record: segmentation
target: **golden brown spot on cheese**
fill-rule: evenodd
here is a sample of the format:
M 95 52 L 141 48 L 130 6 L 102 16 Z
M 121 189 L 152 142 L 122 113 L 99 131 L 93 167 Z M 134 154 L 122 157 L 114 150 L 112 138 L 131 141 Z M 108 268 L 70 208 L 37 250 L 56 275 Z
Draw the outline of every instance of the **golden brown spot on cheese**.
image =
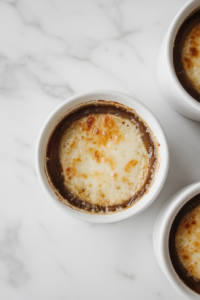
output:
M 87 174 L 82 173 L 84 174 L 81 173 L 77 176 L 87 179 L 88 178 Z
M 87 122 L 87 129 L 89 130 L 94 122 L 95 122 L 95 118 L 93 116 L 89 116 L 91 117 L 88 117 Z
M 97 151 L 94 151 L 93 155 L 97 163 L 100 163 L 101 161 L 101 156 L 100 152 L 96 150 Z
M 187 229 L 188 229 L 190 225 L 188 224 L 190 223 L 185 223 L 184 227 Z
M 75 165 L 80 162 L 82 161 L 80 157 L 76 157 L 78 158 L 74 158 L 73 161 L 73 165 Z
M 92 140 L 91 136 L 91 132 L 93 134 L 94 142 L 94 143 L 98 148 L 103 145 L 106 146 L 111 141 L 117 144 L 118 143 L 123 139 L 122 135 L 120 133 L 120 129 L 118 125 L 117 125 L 113 116 L 97 116 L 99 117 L 90 116 L 86 121 L 82 121 L 80 124 L 83 132 L 84 130 L 86 137 L 89 136 L 86 140 L 90 141 Z
M 130 182 L 128 178 L 126 177 L 122 177 L 122 181 L 128 185 L 130 185 Z
M 91 154 L 93 158 L 98 163 L 104 162 L 104 163 L 108 164 L 111 169 L 114 170 L 116 162 L 115 162 L 114 158 L 110 157 L 112 156 L 106 155 L 107 154 L 103 151 L 101 151 L 101 152 L 97 150 L 94 150 L 94 148 L 90 148 L 89 151 Z
M 85 189 L 81 187 L 77 187 L 77 189 L 80 194 L 84 194 L 85 193 Z
M 187 255 L 183 255 L 183 258 L 186 260 L 190 259 L 189 258 L 189 256 Z
M 132 160 L 128 162 L 126 166 L 124 168 L 125 171 L 129 173 L 131 172 L 132 168 L 136 166 L 138 162 L 139 161 L 137 161 L 133 159 Z
M 100 197 L 105 198 L 105 194 L 101 191 L 103 190 L 99 190 Z
M 193 64 L 190 58 L 186 57 L 182 57 L 184 58 L 182 59 L 183 61 L 183 65 L 184 63 L 185 68 L 189 69 L 193 67 Z
M 104 175 L 104 173 L 103 172 L 95 171 L 94 171 L 92 175 L 92 176 L 96 176 L 99 177 Z
M 99 132 L 98 128 L 95 128 L 93 132 L 95 134 L 99 134 Z
M 193 264 L 189 264 L 188 269 L 188 273 L 191 274 L 193 272 L 194 268 Z
M 68 176 L 67 179 L 70 180 L 71 180 L 72 176 L 74 176 L 86 178 L 87 177 L 84 177 L 88 175 L 78 173 L 77 171 L 77 167 L 76 167 L 78 163 L 80 163 L 82 161 L 80 157 L 76 157 L 78 158 L 74 158 L 71 163 L 70 165 L 71 166 L 66 168 L 67 176 Z
M 115 168 L 115 163 L 114 159 L 110 156 L 108 156 L 105 160 L 105 161 L 109 166 L 113 171 Z
M 195 241 L 194 243 L 193 241 L 193 245 L 196 247 L 199 247 L 199 242 Z M 199 248 L 199 250 L 200 250 L 200 249 Z
M 115 173 L 111 176 L 115 179 L 113 180 L 116 180 L 118 175 L 116 174 L 118 173 Z
M 114 121 L 112 117 L 110 116 L 105 116 L 104 119 L 104 123 L 106 127 L 112 128 L 114 124 Z
M 78 157 L 79 158 L 74 158 L 73 161 L 74 163 L 83 161 Z
M 68 149 L 67 154 L 69 155 L 73 150 L 77 143 L 77 138 L 74 138 L 74 139 L 71 144 L 69 148 L 68 146 Z
M 194 57 L 194 56 L 198 56 L 198 51 L 196 47 L 190 47 L 189 50 L 190 55 Z

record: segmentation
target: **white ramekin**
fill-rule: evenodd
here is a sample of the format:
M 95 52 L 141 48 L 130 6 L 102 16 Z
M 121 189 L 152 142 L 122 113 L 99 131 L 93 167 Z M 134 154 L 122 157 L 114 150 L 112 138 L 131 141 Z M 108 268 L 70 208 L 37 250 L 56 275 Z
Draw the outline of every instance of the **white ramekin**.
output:
M 187 299 L 200 299 L 200 295 L 195 292 L 185 285 L 179 277 L 176 272 L 171 262 L 169 251 L 169 235 L 172 224 L 177 214 L 187 201 L 189 200 L 199 193 L 200 193 L 200 182 L 197 182 L 186 187 L 180 190 L 167 201 L 159 213 L 157 217 L 154 225 L 153 236 L 153 240 L 154 252 L 158 263 L 163 272 L 166 276 L 174 288 L 183 296 Z
M 194 1 L 190 1 L 186 3 L 176 15 L 164 37 L 159 54 L 157 69 L 157 73 L 159 84 L 161 88 L 163 94 L 167 101 L 178 111 L 182 114 L 189 118 L 200 121 L 200 103 L 187 93 L 179 81 L 177 77 L 174 69 L 173 58 L 173 51 L 174 41 L 178 30 L 183 22 L 187 17 L 190 13 L 200 6 L 200 0 L 196 0 Z
M 161 126 L 153 115 L 144 105 L 127 95 L 118 92 L 105 90 L 100 90 L 76 95 L 63 102 L 49 117 L 46 121 L 40 133 L 37 144 L 36 151 L 36 167 L 39 180 L 43 188 L 54 202 L 59 207 L 69 215 L 80 220 L 93 223 L 110 223 L 120 221 L 128 218 L 141 212 L 151 204 L 157 196 L 161 189 L 165 181 L 167 175 L 169 162 L 169 154 L 166 139 Z M 136 204 L 125 210 L 109 214 L 95 214 L 82 212 L 65 205 L 57 199 L 57 197 L 49 183 L 45 171 L 45 163 L 46 149 L 49 138 L 58 121 L 70 110 L 77 106 L 92 100 L 101 100 L 112 101 L 120 103 L 134 109 L 141 118 L 146 121 L 146 122 L 151 129 L 159 144 L 160 144 L 159 149 L 160 164 L 157 170 L 155 179 L 150 189 Z

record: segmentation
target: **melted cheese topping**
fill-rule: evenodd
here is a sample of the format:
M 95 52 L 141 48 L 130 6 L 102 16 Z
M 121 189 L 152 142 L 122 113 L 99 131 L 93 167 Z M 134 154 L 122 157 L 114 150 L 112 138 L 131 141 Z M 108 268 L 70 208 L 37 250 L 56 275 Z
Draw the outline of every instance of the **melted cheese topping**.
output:
M 183 66 L 187 75 L 195 90 L 199 93 L 200 93 L 200 24 L 199 24 L 195 26 L 194 27 L 190 32 L 184 43 L 184 44 L 182 52 L 182 58 Z
M 87 116 L 77 121 L 73 122 L 66 132 L 63 136 L 60 145 L 60 150 L 59 154 L 65 180 L 65 186 L 78 197 L 93 204 L 109 206 L 119 204 L 131 198 L 143 185 L 147 179 L 149 162 L 148 155 L 140 135 L 134 122 L 115 115 L 99 114 Z
M 195 279 L 200 280 L 200 205 L 199 205 L 184 216 L 180 223 L 176 234 L 175 241 L 177 252 L 180 260 L 183 266 L 186 270 L 188 272 L 188 276 L 192 276 Z

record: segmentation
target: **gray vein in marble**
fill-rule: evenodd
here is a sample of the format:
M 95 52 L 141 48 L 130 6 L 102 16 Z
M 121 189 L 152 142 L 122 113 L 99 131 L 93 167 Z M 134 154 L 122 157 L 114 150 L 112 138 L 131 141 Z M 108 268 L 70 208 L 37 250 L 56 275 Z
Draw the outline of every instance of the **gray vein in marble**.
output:
M 30 61 L 32 61 L 37 64 L 41 68 L 45 69 L 47 71 L 52 73 L 54 77 L 58 77 L 53 70 L 50 70 L 45 63 L 42 63 L 38 60 L 29 55 L 30 56 L 24 57 L 18 63 L 12 64 L 7 64 L 4 66 L 5 68 L 3 75 L 0 80 L 0 93 L 4 95 L 6 94 L 15 92 L 19 87 L 16 82 L 17 78 L 17 76 L 15 81 L 15 72 L 21 72 L 24 78 L 29 79 L 30 82 L 34 81 L 40 89 L 41 90 L 46 94 L 54 98 L 59 98 L 64 99 L 68 97 L 73 94 L 74 94 L 74 92 L 69 85 L 65 83 L 61 84 L 51 84 L 46 82 L 42 82 L 44 81 L 44 75 L 42 79 L 33 72 L 35 71 L 30 70 L 29 65 L 28 65 Z M 21 85 L 20 89 L 22 87 L 22 83 Z
M 42 87 L 43 92 L 44 92 L 48 95 L 54 98 L 58 98 L 65 99 L 70 95 L 74 93 L 70 87 L 67 84 L 63 85 L 57 85 L 47 84 L 43 84 Z
M 27 168 L 32 171 L 32 172 L 36 177 L 37 175 L 35 171 L 35 168 L 30 165 L 30 163 L 28 163 L 18 158 L 14 158 L 14 161 L 21 165 L 23 167 Z
M 141 32 L 141 30 L 140 28 L 136 28 L 131 30 L 124 30 L 123 27 L 123 16 L 119 7 L 119 4 L 123 2 L 124 1 L 114 1 L 113 3 L 113 7 L 116 9 L 118 16 L 115 20 L 111 15 L 110 16 L 107 10 L 109 6 L 104 6 L 106 5 L 99 4 L 99 6 L 101 9 L 109 19 L 111 22 L 115 27 L 118 32 L 118 36 L 110 40 L 120 40 L 125 38 L 128 36 L 133 35 L 139 32 Z
M 60 98 L 64 99 L 70 95 L 72 95 L 75 93 L 73 89 L 66 83 L 64 82 L 61 84 L 57 84 L 43 83 L 41 79 L 37 76 L 31 72 L 28 74 L 33 77 L 34 77 L 38 84 L 41 88 L 43 92 L 50 96 L 54 98 Z M 32 61 L 35 62 L 46 71 L 53 73 L 57 78 L 59 76 L 51 69 L 44 63 L 32 56 L 27 57 Z
M 27 143 L 23 141 L 18 139 L 14 139 L 14 141 L 18 144 L 22 145 L 23 147 L 30 148 L 30 145 Z
M 26 177 L 25 176 L 23 177 L 22 178 L 21 173 L 15 173 L 15 177 L 20 180 L 20 181 L 23 185 L 24 186 L 27 188 L 33 190 L 31 191 L 35 191 L 35 188 L 31 185 L 30 180 L 25 179 Z
M 59 267 L 65 275 L 69 278 L 71 277 L 71 276 L 67 270 L 66 269 L 61 262 L 57 261 Z
M 10 63 L 8 59 L 2 56 L 1 56 L 0 60 L 1 66 L 0 86 L 0 94 L 5 96 L 10 94 L 12 95 L 18 89 L 19 89 L 18 83 L 18 79 L 14 72 L 20 68 L 22 66 L 16 64 Z
M 111 72 L 107 70 L 99 65 L 95 63 L 91 60 L 88 58 L 81 58 L 74 55 L 66 55 L 69 57 L 76 60 L 83 61 L 90 63 L 95 67 L 110 75 L 111 77 L 115 79 L 119 82 L 123 84 L 125 87 L 126 85 L 126 89 L 129 90 L 128 86 L 118 77 Z M 135 94 L 134 96 L 132 92 L 132 96 L 135 97 Z
M 109 7 L 110 9 L 110 5 L 107 5 L 99 4 L 99 7 L 104 13 L 115 27 L 118 31 L 120 31 L 122 27 L 123 23 L 123 17 L 121 12 L 119 8 L 119 3 L 123 2 L 121 1 L 114 1 L 113 3 L 113 7 L 117 13 L 117 17 L 115 18 L 109 14 L 108 9 Z
M 50 241 L 52 242 L 52 239 L 48 231 L 44 225 L 45 224 L 40 223 L 40 226 L 43 231 Z
M 137 28 L 132 30 L 127 31 L 123 31 L 119 36 L 113 39 L 114 40 L 119 40 L 124 39 L 129 36 L 131 35 L 131 36 L 142 31 L 141 29 Z
M 14 4 L 18 1 L 16 0 L 1 0 L 1 2 L 3 2 L 11 4 Z
M 49 37 L 54 39 L 55 40 L 61 41 L 62 43 L 66 43 L 66 41 L 60 37 L 54 34 L 53 35 L 46 31 L 42 27 L 38 19 L 33 20 L 35 21 L 30 22 L 25 19 L 25 17 L 21 11 L 20 10 L 19 3 L 17 0 L 9 3 L 10 4 L 14 7 L 20 17 L 23 22 L 24 25 L 32 27 L 40 31 L 45 35 Z
M 144 63 L 144 61 L 134 47 L 126 40 L 124 40 L 127 37 L 134 35 L 141 32 L 142 30 L 141 28 L 137 28 L 130 30 L 123 30 L 123 17 L 120 9 L 119 8 L 119 3 L 124 2 L 122 1 L 115 1 L 114 3 L 116 7 L 119 14 L 120 21 L 118 22 L 117 22 L 111 18 L 108 13 L 107 13 L 105 8 L 107 8 L 106 6 L 100 5 L 100 7 L 115 26 L 119 33 L 117 37 L 109 39 L 112 40 L 123 40 L 123 44 L 124 43 L 126 44 L 132 49 L 139 60 L 140 62 Z
M 37 82 L 40 86 L 43 92 L 50 96 L 54 98 L 58 98 L 65 99 L 70 96 L 74 94 L 76 92 L 65 82 L 64 82 L 62 78 L 58 78 L 64 83 L 60 84 L 55 84 L 43 83 L 41 79 L 37 76 L 36 75 L 31 73 L 34 78 L 35 78 Z M 54 70 L 50 69 L 45 63 L 40 60 L 39 60 L 32 56 L 29 56 L 30 60 L 39 64 L 40 68 L 41 67 L 45 70 L 54 74 L 57 78 L 59 77 L 61 77 L 56 74 Z
M 7 277 L 7 282 L 13 286 L 13 287 L 17 287 L 25 283 L 29 278 L 29 276 L 22 261 L 23 255 L 21 250 L 21 246 L 18 235 L 21 226 L 20 222 L 16 223 L 16 224 L 9 227 L 5 230 L 4 239 L 0 241 L 0 261 L 5 265 L 6 269 Z
M 136 50 L 134 46 L 129 42 L 128 41 L 124 41 L 124 44 L 128 45 L 134 52 L 136 56 L 139 60 L 141 63 L 145 64 L 145 62 L 144 61 Z
M 30 163 L 26 161 L 22 160 L 19 158 L 3 157 L 1 154 L 0 160 L 9 162 L 15 162 L 22 167 L 26 169 L 29 169 L 33 175 L 37 177 L 37 175 L 34 167 L 31 165 L 32 161 L 30 161 Z M 24 146 L 28 148 L 30 146 L 23 144 Z M 20 174 L 21 176 L 21 173 Z
M 116 271 L 117 273 L 125 278 L 132 280 L 135 280 L 135 277 L 131 274 L 126 273 L 118 269 L 116 269 Z

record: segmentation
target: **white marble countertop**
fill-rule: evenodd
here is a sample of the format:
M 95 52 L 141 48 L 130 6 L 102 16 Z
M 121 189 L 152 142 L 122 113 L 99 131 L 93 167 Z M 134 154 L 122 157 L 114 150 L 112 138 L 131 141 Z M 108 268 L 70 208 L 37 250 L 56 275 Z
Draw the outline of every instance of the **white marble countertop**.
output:
M 85 299 L 89 300 L 112 299 L 118 300 L 141 299 L 182 299 L 170 285 L 158 266 L 154 256 L 152 244 L 152 231 L 155 218 L 163 203 L 175 192 L 186 185 L 200 180 L 200 123 L 185 118 L 172 109 L 164 99 L 158 85 L 156 75 L 156 64 L 159 48 L 164 35 L 174 15 L 186 0 L 141 0 L 8 0 L 0 2 L 0 125 L 1 137 L 0 158 L 1 162 L 0 237 L 0 300 L 42 300 Z M 152 110 L 162 125 L 168 140 L 171 158 L 169 173 L 165 185 L 155 202 L 143 213 L 120 223 L 108 225 L 91 225 L 73 219 L 61 212 L 42 190 L 36 175 L 34 157 L 36 140 L 42 124 L 52 110 L 66 98 L 76 93 L 94 89 L 111 89 L 126 93 L 136 98 Z

